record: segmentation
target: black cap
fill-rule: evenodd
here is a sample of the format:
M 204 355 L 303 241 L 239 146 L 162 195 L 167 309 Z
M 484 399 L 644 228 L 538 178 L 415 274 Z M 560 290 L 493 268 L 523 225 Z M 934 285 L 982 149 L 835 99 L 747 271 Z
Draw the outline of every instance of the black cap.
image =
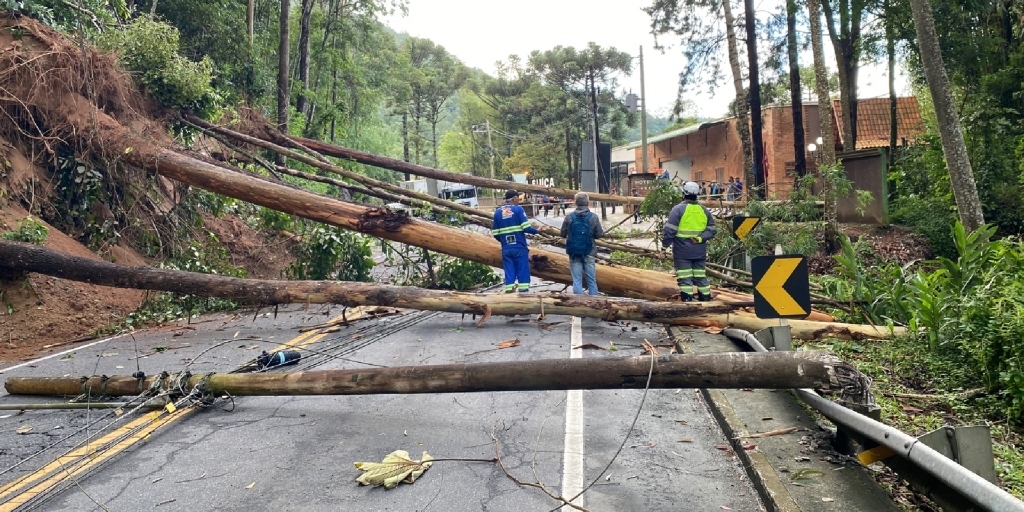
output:
M 515 190 L 511 189 L 505 192 L 504 199 L 506 200 L 518 197 L 519 193 Z

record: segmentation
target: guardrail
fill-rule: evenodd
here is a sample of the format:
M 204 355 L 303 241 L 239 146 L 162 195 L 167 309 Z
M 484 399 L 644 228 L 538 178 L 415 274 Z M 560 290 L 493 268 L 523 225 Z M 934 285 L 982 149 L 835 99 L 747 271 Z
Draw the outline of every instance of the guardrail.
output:
M 826 399 L 810 389 L 795 389 L 797 396 L 842 429 L 886 447 L 917 470 L 926 474 L 943 485 L 938 487 L 919 480 L 915 483 L 914 476 L 905 471 L 894 470 L 945 508 L 956 510 L 965 510 L 964 501 L 986 510 L 995 512 L 1024 511 L 1024 503 L 999 487 L 943 455 L 912 436 Z M 744 342 L 757 352 L 768 351 L 752 333 L 738 329 L 724 329 L 723 334 L 731 339 Z

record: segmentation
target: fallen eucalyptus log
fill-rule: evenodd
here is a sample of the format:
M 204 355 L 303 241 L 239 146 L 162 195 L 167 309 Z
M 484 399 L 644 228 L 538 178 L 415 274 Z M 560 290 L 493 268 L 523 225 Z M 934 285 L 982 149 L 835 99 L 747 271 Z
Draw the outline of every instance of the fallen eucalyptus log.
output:
M 246 300 L 265 305 L 297 303 L 328 303 L 348 306 L 371 305 L 482 315 L 481 324 L 489 315 L 552 314 L 599 318 L 606 320 L 629 320 L 671 324 L 685 318 L 729 311 L 730 307 L 720 302 L 699 303 L 657 302 L 634 299 L 595 297 L 587 295 L 555 294 L 486 294 L 445 291 L 367 283 L 327 281 L 286 281 L 246 279 L 140 266 L 127 266 L 75 256 L 34 245 L 0 240 L 0 269 L 32 272 L 105 286 L 142 289 Z
M 297 137 L 287 137 L 301 145 L 324 155 L 350 160 L 359 163 L 419 176 L 472 185 L 483 188 L 503 190 L 513 188 L 520 192 L 529 192 L 568 198 L 572 198 L 579 191 L 575 190 L 520 183 L 514 183 L 504 180 L 480 177 L 466 174 L 453 173 L 400 160 L 334 145 L 312 139 Z M 644 198 L 587 192 L 591 200 L 611 202 L 622 204 L 640 204 Z M 262 138 L 283 142 L 284 135 L 277 131 L 268 129 L 259 134 L 251 134 Z
M 207 375 L 183 374 L 137 378 L 132 376 L 52 377 L 10 377 L 5 382 L 5 390 L 12 395 L 77 396 L 83 394 L 101 396 L 133 396 L 142 394 L 155 387 L 167 392 L 190 391 L 198 387 L 201 392 L 214 394 L 229 393 L 234 396 L 354 395 L 365 394 L 405 394 L 587 389 L 643 389 L 651 372 L 650 388 L 760 388 L 769 389 L 812 388 L 827 391 L 849 391 L 855 381 L 839 377 L 857 371 L 828 352 L 801 351 L 797 352 L 748 353 L 744 352 L 696 355 L 668 355 L 656 357 L 652 364 L 651 357 L 617 357 L 432 365 L 346 370 L 324 370 L 272 373 L 218 373 Z
M 266 305 L 293 303 L 331 303 L 349 306 L 373 305 L 482 315 L 481 322 L 491 315 L 534 314 L 556 314 L 616 320 L 644 321 L 664 324 L 726 327 L 730 325 L 750 330 L 776 325 L 776 321 L 759 319 L 748 313 L 726 314 L 732 307 L 719 301 L 686 303 L 559 294 L 485 294 L 432 290 L 367 283 L 353 283 L 330 281 L 287 281 L 244 279 L 140 266 L 128 266 L 74 256 L 36 245 L 0 240 L 0 270 L 32 272 L 105 286 L 154 290 L 247 300 Z M 793 336 L 800 339 L 817 339 L 831 336 L 843 338 L 889 338 L 890 332 L 873 326 L 791 320 Z
M 808 320 L 790 319 L 788 323 L 791 329 L 791 336 L 797 339 L 810 340 L 832 338 L 847 340 L 880 339 L 889 339 L 893 337 L 905 334 L 909 331 L 905 327 L 895 326 L 891 329 L 883 326 L 810 321 Z M 680 319 L 673 324 L 700 327 L 721 328 L 732 327 L 752 332 L 758 331 L 767 327 L 779 325 L 778 320 L 769 320 L 761 319 L 750 313 L 742 312 L 734 312 L 727 314 L 712 314 L 704 315 L 698 319 Z
M 54 104 L 49 103 L 50 98 L 38 97 L 38 107 L 57 116 L 67 117 L 68 135 L 90 142 L 95 150 L 105 153 L 114 151 L 123 162 L 193 186 L 279 211 L 355 231 L 500 268 L 502 264 L 500 245 L 493 237 L 411 218 L 407 215 L 355 205 L 224 168 L 215 164 L 163 146 L 136 131 L 128 130 L 96 107 L 86 98 L 77 94 L 65 94 Z M 603 292 L 617 296 L 661 300 L 678 295 L 678 288 L 674 276 L 664 273 L 626 267 L 613 268 L 601 265 L 597 269 L 598 286 Z M 531 273 L 538 277 L 566 284 L 571 283 L 568 258 L 565 254 L 531 248 Z
M 343 147 L 312 139 L 288 136 L 291 141 L 324 155 L 350 160 L 359 163 L 419 176 L 472 185 L 489 189 L 503 189 L 511 187 L 521 192 L 529 192 L 561 197 L 572 198 L 578 191 L 574 190 L 519 183 L 512 184 L 508 181 L 455 173 L 411 163 L 392 158 Z M 637 197 L 587 192 L 591 200 L 630 205 L 643 203 L 643 197 Z M 719 199 L 699 201 L 708 207 L 719 207 L 742 208 L 746 206 L 746 200 L 727 201 Z M 271 127 L 267 128 L 259 137 L 281 142 L 287 137 Z

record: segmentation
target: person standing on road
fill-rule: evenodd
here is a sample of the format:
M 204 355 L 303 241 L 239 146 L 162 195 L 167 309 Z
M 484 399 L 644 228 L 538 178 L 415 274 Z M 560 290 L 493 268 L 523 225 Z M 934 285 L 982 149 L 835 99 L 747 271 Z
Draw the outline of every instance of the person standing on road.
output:
M 700 186 L 693 182 L 688 182 L 683 185 L 684 201 L 673 207 L 665 223 L 662 243 L 665 248 L 672 246 L 674 268 L 682 302 L 693 301 L 693 286 L 697 287 L 697 301 L 711 301 L 710 284 L 706 275 L 707 241 L 714 237 L 717 230 L 713 217 L 709 210 L 696 201 Z
M 504 292 L 509 293 L 517 291 L 522 292 L 529 292 L 530 282 L 529 251 L 525 234 L 539 234 L 538 230 L 531 225 L 522 207 L 518 205 L 519 201 L 519 193 L 514 190 L 507 190 L 504 196 L 504 204 L 495 210 L 493 221 L 492 234 L 502 245 L 502 258 L 505 280 Z
M 589 197 L 586 193 L 580 192 L 575 195 L 576 210 L 565 217 L 559 234 L 566 239 L 566 251 L 570 261 L 570 273 L 572 277 L 574 294 L 583 294 L 583 282 L 585 278 L 588 291 L 590 295 L 598 295 L 598 288 L 596 278 L 596 263 L 597 247 L 593 240 L 603 237 L 604 231 L 599 219 L 589 209 Z

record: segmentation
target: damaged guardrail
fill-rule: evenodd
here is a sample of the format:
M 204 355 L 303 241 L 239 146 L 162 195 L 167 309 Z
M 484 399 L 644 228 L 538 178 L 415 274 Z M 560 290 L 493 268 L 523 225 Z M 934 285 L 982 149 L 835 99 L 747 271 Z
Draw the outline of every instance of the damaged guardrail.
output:
M 882 461 L 907 480 L 917 489 L 935 501 L 946 510 L 972 510 L 976 507 L 995 512 L 1019 511 L 1024 512 L 1024 503 L 999 487 L 931 448 L 915 437 L 824 398 L 811 389 L 796 388 L 795 392 L 799 398 L 829 419 L 841 430 L 889 449 L 897 456 Z M 739 329 L 726 329 L 722 333 L 733 340 L 745 342 L 756 352 L 769 352 L 753 334 Z

